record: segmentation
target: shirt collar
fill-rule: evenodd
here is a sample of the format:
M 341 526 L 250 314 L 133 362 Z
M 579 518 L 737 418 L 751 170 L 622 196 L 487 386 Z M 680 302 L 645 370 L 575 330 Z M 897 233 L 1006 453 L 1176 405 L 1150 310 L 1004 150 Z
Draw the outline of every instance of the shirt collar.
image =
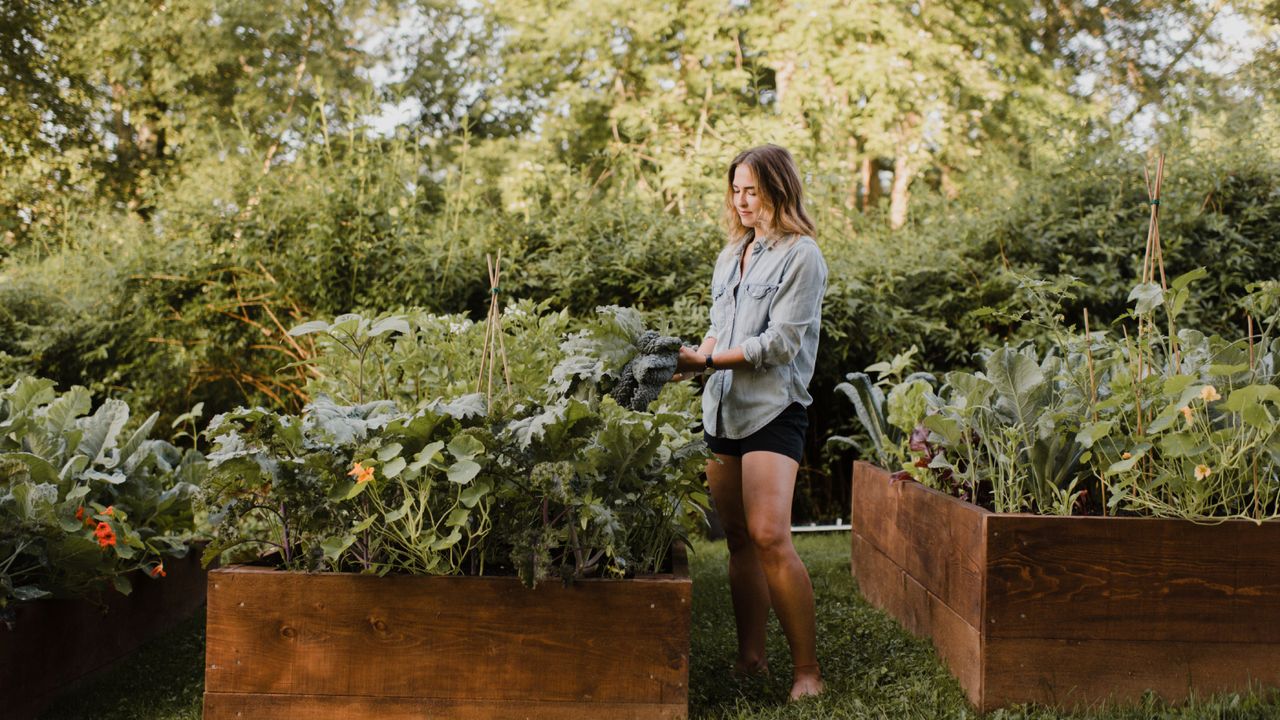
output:
M 766 250 L 772 250 L 777 244 L 780 239 L 776 237 L 768 238 L 764 238 L 756 236 L 753 231 L 753 238 L 749 244 L 754 243 L 759 245 Z

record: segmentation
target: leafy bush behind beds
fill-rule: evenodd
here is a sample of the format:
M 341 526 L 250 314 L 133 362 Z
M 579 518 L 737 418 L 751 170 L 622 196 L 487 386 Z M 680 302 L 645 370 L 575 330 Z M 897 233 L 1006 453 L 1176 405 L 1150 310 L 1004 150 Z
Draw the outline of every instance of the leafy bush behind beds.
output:
M 721 239 L 712 205 L 677 216 L 635 192 L 594 192 L 589 183 L 555 178 L 529 190 L 527 207 L 508 210 L 484 194 L 480 177 L 439 179 L 439 168 L 424 168 L 408 144 L 392 139 L 369 148 L 340 142 L 308 150 L 264 176 L 259 163 L 234 156 L 197 167 L 159 197 L 149 225 L 109 210 L 89 210 L 30 255 L 8 258 L 0 288 L 0 376 L 33 373 L 161 411 L 165 423 L 199 401 L 215 413 L 248 403 L 295 411 L 308 401 L 302 349 L 293 347 L 286 330 L 307 318 L 407 306 L 479 320 L 488 302 L 483 257 L 489 251 L 516 259 L 503 282 L 506 296 L 543 301 L 583 318 L 599 305 L 635 306 L 692 340 L 706 330 L 707 278 Z M 817 400 L 798 515 L 832 517 L 847 508 L 847 453 L 822 453 L 827 435 L 852 431 L 852 413 L 830 394 L 845 373 L 916 345 L 918 366 L 938 373 L 969 365 L 978 349 L 1039 332 L 977 311 L 1017 301 L 1017 277 L 1079 277 L 1086 283 L 1062 309 L 1076 325 L 1086 305 L 1100 326 L 1126 312 L 1126 295 L 1138 276 L 1144 213 L 1141 158 L 1103 143 L 1063 162 L 1020 170 L 991 165 L 991 193 L 950 202 L 917 186 L 910 225 L 890 233 L 875 213 L 864 216 L 836 207 L 814 207 L 820 238 L 831 271 L 818 364 L 812 390 Z M 1249 282 L 1280 276 L 1280 258 L 1270 247 L 1280 230 L 1280 164 L 1266 135 L 1241 134 L 1173 147 L 1162 224 L 1170 276 L 1203 266 L 1213 270 L 1184 312 L 1189 322 L 1207 332 L 1239 331 L 1243 319 L 1234 303 Z
M 207 557 L 235 549 L 275 549 L 280 566 L 293 569 L 436 574 L 514 572 L 530 585 L 551 577 L 621 576 L 660 570 L 673 542 L 683 541 L 707 501 L 698 476 L 708 453 L 693 429 L 695 400 L 690 386 L 669 385 L 647 411 L 628 410 L 608 395 L 644 330 L 637 311 L 613 308 L 584 323 L 525 301 L 506 308 L 502 343 L 512 362 L 495 368 L 492 398 L 487 395 L 488 377 L 478 383 L 487 324 L 418 310 L 374 318 L 351 314 L 294 328 L 297 337 L 318 336 L 316 356 L 306 363 L 315 376 L 309 388 L 315 398 L 299 415 L 243 408 L 215 418 L 207 433 L 215 442 L 206 493 L 218 539 Z

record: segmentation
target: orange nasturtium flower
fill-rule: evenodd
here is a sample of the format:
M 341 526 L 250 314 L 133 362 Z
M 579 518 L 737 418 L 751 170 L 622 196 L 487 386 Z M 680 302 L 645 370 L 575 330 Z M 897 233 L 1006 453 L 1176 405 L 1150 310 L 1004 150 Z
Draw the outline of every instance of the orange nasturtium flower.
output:
M 168 575 L 164 569 L 163 563 L 158 563 L 150 572 L 151 577 L 164 577 Z
M 367 467 L 356 461 L 351 471 L 346 474 L 355 477 L 357 483 L 363 483 L 373 480 L 374 469 L 370 466 Z
M 116 544 L 117 540 L 115 533 L 109 524 L 105 522 L 99 522 L 94 533 L 100 546 L 103 548 Z
M 1188 406 L 1183 406 L 1180 410 L 1188 426 L 1192 426 L 1194 423 L 1193 417 L 1195 412 Z
M 1205 464 L 1200 464 L 1196 466 L 1194 473 L 1197 480 L 1202 480 L 1208 477 L 1212 472 L 1211 468 Z
M 84 506 L 79 506 L 76 511 L 75 518 L 79 521 L 83 521 L 84 517 Z
M 114 505 L 110 505 L 104 510 L 103 514 L 110 516 L 114 516 Z
M 1203 401 L 1207 403 L 1219 400 L 1221 396 L 1213 385 L 1208 385 L 1201 389 L 1200 395 Z

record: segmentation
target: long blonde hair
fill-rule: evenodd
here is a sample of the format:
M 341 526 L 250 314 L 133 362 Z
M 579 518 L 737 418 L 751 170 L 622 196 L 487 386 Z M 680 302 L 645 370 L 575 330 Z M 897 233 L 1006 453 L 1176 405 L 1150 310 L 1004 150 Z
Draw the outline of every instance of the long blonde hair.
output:
M 743 151 L 733 159 L 728 169 L 728 179 L 722 223 L 727 233 L 727 243 L 733 244 L 743 241 L 752 229 L 742 224 L 733 201 L 733 186 L 736 169 L 741 165 L 749 167 L 755 177 L 762 210 L 760 220 L 764 226 L 761 230 L 769 236 L 802 235 L 815 236 L 815 225 L 804 209 L 802 184 L 796 162 L 787 150 L 777 145 L 766 144 Z

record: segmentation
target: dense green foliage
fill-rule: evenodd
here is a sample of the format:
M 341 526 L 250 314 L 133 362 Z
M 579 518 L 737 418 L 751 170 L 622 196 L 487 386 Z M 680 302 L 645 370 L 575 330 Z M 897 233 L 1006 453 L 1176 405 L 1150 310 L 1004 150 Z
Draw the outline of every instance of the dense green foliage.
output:
M 153 579 L 162 576 L 165 557 L 184 557 L 195 532 L 192 504 L 203 463 L 198 453 L 181 450 L 169 443 L 148 438 L 158 417 L 154 414 L 126 433 L 130 407 L 120 400 L 106 400 L 90 415 L 91 395 L 79 385 L 60 395 L 54 392 L 52 381 L 25 377 L 0 393 L 0 481 L 0 620 L 10 603 L 48 597 L 97 596 L 109 588 L 127 594 L 132 590 L 128 573 L 143 568 Z
M 1170 273 L 1210 268 L 1187 318 L 1208 332 L 1239 328 L 1233 301 L 1249 281 L 1276 277 L 1278 125 L 1274 109 L 1275 8 L 1254 2 L 997 3 L 683 3 L 676 13 L 649 3 L 287 3 L 273 7 L 205 0 L 181 4 L 79 1 L 5 7 L 1 21 L 0 177 L 0 380 L 31 373 L 161 412 L 162 424 L 202 401 L 213 415 L 247 403 L 295 413 L 311 399 L 302 367 L 310 348 L 286 329 L 308 318 L 413 307 L 479 320 L 488 304 L 483 255 L 499 251 L 514 262 L 502 284 L 505 293 L 587 317 L 600 304 L 640 307 L 650 321 L 692 341 L 706 330 L 707 275 L 722 238 L 717 226 L 725 162 L 742 147 L 773 140 L 791 146 L 800 161 L 831 275 L 814 395 L 818 399 L 798 515 L 843 515 L 848 452 L 823 452 L 826 436 L 851 431 L 849 410 L 830 393 L 845 373 L 916 345 L 920 367 L 940 372 L 971 364 L 972 352 L 1018 335 L 1020 325 L 978 311 L 1015 301 L 1016 276 L 1080 277 L 1086 284 L 1063 309 L 1070 325 L 1086 306 L 1101 324 L 1123 314 L 1141 246 L 1141 156 L 1132 148 L 1160 142 L 1171 155 L 1164 230 Z M 1232 17 L 1258 41 L 1233 66 L 1219 61 L 1230 45 L 1220 21 Z M 405 103 L 396 128 L 372 120 L 385 103 Z
M 311 389 L 316 398 L 297 415 L 242 408 L 214 419 L 207 433 L 214 441 L 206 493 L 218 539 L 205 560 L 247 543 L 251 551 L 276 550 L 276 563 L 287 568 L 436 574 L 514 572 L 531 585 L 550 577 L 622 576 L 659 570 L 673 542 L 682 541 L 707 502 L 698 477 L 707 456 L 702 440 L 693 433 L 693 396 L 688 386 L 671 385 L 643 411 L 623 407 L 607 392 L 621 388 L 625 367 L 643 351 L 636 345 L 645 332 L 637 312 L 613 308 L 584 325 L 526 302 L 507 307 L 499 338 L 489 340 L 487 324 L 417 311 L 374 319 L 353 314 L 297 327 L 293 336 L 321 335 L 317 357 L 307 365 L 317 377 Z M 519 352 L 524 362 L 496 367 L 491 385 L 479 363 L 489 342 Z
M 1195 283 L 1207 274 L 1199 269 L 1162 283 L 1137 284 L 1128 297 L 1134 304 L 1119 330 L 1074 333 L 1061 326 L 1060 303 L 1077 283 L 1047 289 L 1042 283 L 1026 282 L 1034 309 L 1027 323 L 1039 327 L 1040 343 L 985 349 L 982 372 L 949 371 L 940 387 L 932 376 L 921 372 L 894 383 L 910 359 L 903 355 L 882 366 L 882 383 L 873 384 L 865 373 L 854 373 L 836 388 L 851 400 L 870 441 L 867 451 L 901 478 L 913 478 L 1000 512 L 1135 514 L 1207 520 L 1235 517 L 1260 521 L 1280 516 L 1280 387 L 1276 387 L 1280 297 L 1275 281 L 1262 282 L 1242 302 L 1257 322 L 1256 334 L 1233 341 L 1181 326 L 1183 308 L 1190 306 Z

